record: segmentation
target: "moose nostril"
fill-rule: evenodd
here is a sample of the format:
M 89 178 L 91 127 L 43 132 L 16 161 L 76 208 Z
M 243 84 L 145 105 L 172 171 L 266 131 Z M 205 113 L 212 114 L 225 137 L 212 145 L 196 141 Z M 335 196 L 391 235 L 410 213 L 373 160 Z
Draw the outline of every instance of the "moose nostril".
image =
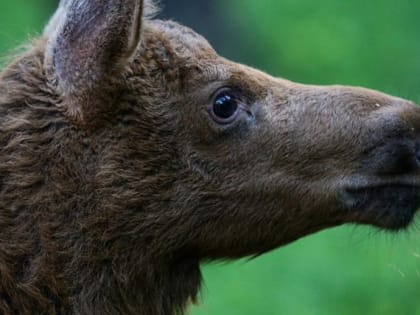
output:
M 384 145 L 376 149 L 372 162 L 370 165 L 376 174 L 381 175 L 402 175 L 417 171 L 420 169 L 420 143 L 413 143 L 413 141 L 409 139 L 402 139 L 400 140 L 395 140 Z
M 417 142 L 415 145 L 415 154 L 417 162 L 420 163 L 420 142 Z

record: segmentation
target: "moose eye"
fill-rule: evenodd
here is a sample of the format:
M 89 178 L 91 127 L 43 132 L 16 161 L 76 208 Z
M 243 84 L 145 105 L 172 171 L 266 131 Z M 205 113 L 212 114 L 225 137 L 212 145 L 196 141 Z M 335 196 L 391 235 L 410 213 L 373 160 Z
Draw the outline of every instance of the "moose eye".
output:
M 233 121 L 236 117 L 238 112 L 240 100 L 230 91 L 222 91 L 215 97 L 212 106 L 212 115 L 215 120 L 219 123 L 229 123 Z

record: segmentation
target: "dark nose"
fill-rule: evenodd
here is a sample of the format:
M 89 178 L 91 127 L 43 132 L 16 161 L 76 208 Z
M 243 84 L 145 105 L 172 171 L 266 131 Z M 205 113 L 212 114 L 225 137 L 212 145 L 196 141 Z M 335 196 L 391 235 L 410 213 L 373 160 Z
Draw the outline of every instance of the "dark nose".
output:
M 420 106 L 413 103 L 398 99 L 394 99 L 393 104 L 387 107 L 381 107 L 375 114 L 375 120 L 369 123 L 369 132 L 366 133 L 365 144 L 367 148 L 364 152 L 363 166 L 362 167 L 366 173 L 373 175 L 384 176 L 393 176 L 414 175 L 420 179 Z
M 420 142 L 417 142 L 415 145 L 415 153 L 417 162 L 420 163 Z
M 420 170 L 420 139 L 417 141 L 409 137 L 398 139 L 393 139 L 376 148 L 373 160 L 372 169 L 377 175 L 391 176 L 394 175 L 403 175 L 413 173 Z

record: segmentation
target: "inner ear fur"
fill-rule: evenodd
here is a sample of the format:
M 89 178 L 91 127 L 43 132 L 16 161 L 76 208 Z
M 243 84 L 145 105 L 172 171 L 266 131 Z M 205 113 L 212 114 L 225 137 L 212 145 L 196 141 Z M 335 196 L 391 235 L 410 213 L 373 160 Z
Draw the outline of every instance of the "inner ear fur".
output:
M 122 84 L 121 76 L 125 65 L 140 43 L 142 22 L 145 4 L 143 0 L 61 0 L 59 8 L 45 29 L 44 34 L 48 39 L 46 54 L 46 64 L 49 77 L 57 87 L 58 92 L 62 98 L 62 106 L 71 119 L 81 123 L 98 116 L 103 112 L 109 110 Z

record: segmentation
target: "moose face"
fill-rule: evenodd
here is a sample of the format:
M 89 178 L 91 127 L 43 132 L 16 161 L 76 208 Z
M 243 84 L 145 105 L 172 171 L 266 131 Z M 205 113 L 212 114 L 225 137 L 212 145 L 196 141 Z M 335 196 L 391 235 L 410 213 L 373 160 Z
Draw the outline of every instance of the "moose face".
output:
M 229 61 L 217 55 L 206 40 L 189 29 L 172 22 L 149 21 L 144 31 L 142 45 L 135 59 L 133 73 L 152 73 L 153 80 L 168 82 L 158 87 L 150 102 L 171 127 L 171 142 L 182 171 L 177 191 L 184 191 L 189 196 L 177 195 L 176 207 L 187 210 L 185 216 L 197 220 L 191 226 L 198 234 L 195 245 L 211 256 L 240 256 L 267 250 L 323 228 L 346 223 L 368 224 L 394 230 L 406 227 L 411 221 L 420 203 L 420 173 L 418 129 L 420 125 L 420 110 L 411 102 L 366 89 L 340 86 L 307 86 L 276 78 L 246 66 Z M 141 91 L 142 87 L 141 83 L 132 86 L 132 91 Z M 143 103 L 142 95 L 136 101 Z
M 213 258 L 245 256 L 266 251 L 321 229 L 346 223 L 361 223 L 397 230 L 405 227 L 411 222 L 420 203 L 420 176 L 419 147 L 420 109 L 410 102 L 366 89 L 340 86 L 323 87 L 302 85 L 276 78 L 246 66 L 219 57 L 205 39 L 190 29 L 170 21 L 143 20 L 144 2 L 134 0 L 122 8 L 111 1 L 108 7 L 95 2 L 64 1 L 44 33 L 48 39 L 45 59 L 50 83 L 57 85 L 57 92 L 63 99 L 61 106 L 74 124 L 94 129 L 103 126 L 110 132 L 124 134 L 133 151 L 125 161 L 134 168 L 118 165 L 115 169 L 123 168 L 129 178 L 163 178 L 160 185 L 147 185 L 148 180 L 131 183 L 143 201 L 131 207 L 169 215 L 175 221 L 172 225 L 191 237 L 177 245 L 184 250 Z M 120 143 L 117 150 L 124 153 L 125 147 Z M 143 204 L 153 204 L 155 209 L 148 209 Z M 143 202 L 154 195 L 156 200 Z M 158 154 L 160 163 L 154 161 Z

